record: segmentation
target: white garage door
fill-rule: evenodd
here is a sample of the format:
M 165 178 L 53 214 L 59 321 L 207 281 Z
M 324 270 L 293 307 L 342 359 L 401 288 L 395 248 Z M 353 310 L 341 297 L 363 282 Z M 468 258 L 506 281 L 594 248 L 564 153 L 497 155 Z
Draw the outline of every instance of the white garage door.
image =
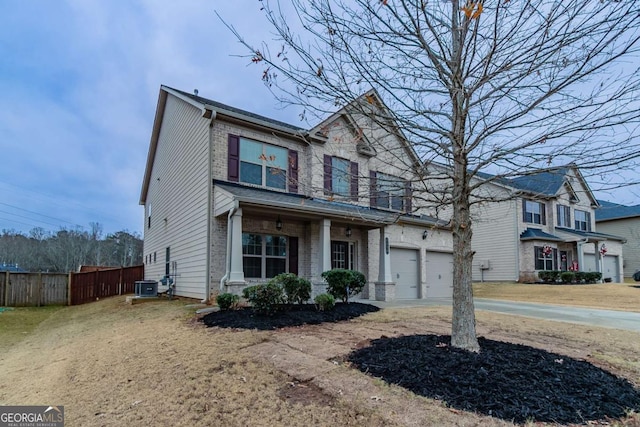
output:
M 603 278 L 611 278 L 613 283 L 617 283 L 621 282 L 620 273 L 618 269 L 619 263 L 618 264 L 619 259 L 618 256 L 607 255 L 604 257 L 603 274 Z
M 419 273 L 418 250 L 391 248 L 391 266 L 392 280 L 396 283 L 395 290 L 395 299 L 415 299 L 419 298 Z
M 426 283 L 427 287 L 426 294 L 426 298 L 451 298 L 453 293 L 453 255 L 449 253 L 433 252 L 426 251 Z
M 597 271 L 596 264 L 596 259 L 594 255 L 592 254 L 585 254 L 584 257 L 584 264 L 583 266 L 579 266 L 579 271 L 593 272 Z
M 620 273 L 618 269 L 618 265 L 619 257 L 616 255 L 607 255 L 604 257 L 603 270 L 603 279 L 609 277 L 616 283 L 621 282 Z M 593 272 L 597 271 L 596 262 L 596 257 L 592 254 L 584 254 L 584 267 L 580 268 L 581 271 Z

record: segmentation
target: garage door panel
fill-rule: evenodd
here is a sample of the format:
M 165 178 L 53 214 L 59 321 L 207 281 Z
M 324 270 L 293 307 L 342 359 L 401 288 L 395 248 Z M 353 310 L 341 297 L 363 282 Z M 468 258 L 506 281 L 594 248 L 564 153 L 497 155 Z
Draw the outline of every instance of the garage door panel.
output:
M 426 298 L 448 298 L 452 297 L 453 287 L 453 255 L 450 253 L 426 252 L 426 283 L 427 287 L 426 294 Z
M 395 283 L 395 299 L 415 299 L 419 298 L 419 259 L 417 250 L 393 248 L 391 250 L 391 268 L 392 278 Z

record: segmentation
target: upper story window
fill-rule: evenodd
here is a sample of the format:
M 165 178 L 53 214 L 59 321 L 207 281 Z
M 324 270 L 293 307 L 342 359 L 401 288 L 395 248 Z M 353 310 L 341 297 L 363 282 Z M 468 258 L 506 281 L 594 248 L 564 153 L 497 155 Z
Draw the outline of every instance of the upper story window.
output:
M 354 201 L 358 199 L 358 163 L 337 157 L 324 155 L 324 186 L 325 194 L 332 195 L 336 195 L 344 197 L 349 197 Z
M 286 189 L 287 164 L 288 150 L 283 148 L 242 138 L 240 138 L 240 182 L 278 189 Z
M 287 190 L 294 193 L 298 191 L 298 155 L 297 151 L 233 135 L 229 135 L 228 144 L 228 177 L 229 181 L 244 183 L 272 189 Z
M 542 203 L 529 200 L 523 200 L 523 221 L 527 223 L 546 225 L 546 220 L 545 205 Z
M 412 197 L 410 183 L 398 177 L 371 171 L 371 206 L 381 208 L 409 212 L 411 211 L 411 199 Z
M 570 211 L 570 207 L 562 205 L 557 205 L 557 226 L 560 227 L 570 228 L 571 226 Z
M 578 210 L 575 210 L 574 214 L 575 218 L 575 229 L 583 231 L 591 231 L 591 216 L 590 212 Z

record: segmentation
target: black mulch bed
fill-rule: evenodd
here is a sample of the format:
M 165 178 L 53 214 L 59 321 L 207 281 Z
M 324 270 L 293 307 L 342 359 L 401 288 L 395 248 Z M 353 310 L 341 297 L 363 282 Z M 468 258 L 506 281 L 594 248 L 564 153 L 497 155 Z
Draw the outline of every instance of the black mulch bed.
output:
M 525 346 L 479 338 L 481 352 L 477 354 L 450 348 L 450 336 L 412 335 L 393 338 L 382 338 L 372 341 L 370 346 L 355 351 L 345 358 L 355 367 L 389 383 L 396 384 L 420 395 L 441 400 L 453 408 L 480 413 L 519 423 L 530 421 L 569 424 L 579 424 L 600 420 L 617 419 L 625 416 L 627 410 L 640 411 L 640 391 L 626 380 L 617 377 L 587 362 Z M 251 308 L 210 313 L 201 319 L 207 326 L 214 327 L 271 330 L 279 328 L 348 320 L 379 309 L 375 306 L 359 303 L 338 303 L 333 311 L 320 312 L 312 304 L 291 307 L 290 311 L 281 311 L 272 316 L 256 315 Z
M 576 424 L 624 417 L 629 408 L 640 412 L 640 390 L 634 388 L 632 384 L 586 362 L 526 346 L 480 338 L 481 353 L 477 354 L 449 347 L 450 336 L 413 335 L 394 338 L 382 338 L 372 341 L 370 346 L 351 353 L 346 360 L 362 371 L 408 389 L 419 395 L 442 400 L 449 406 L 458 409 L 476 412 L 519 423 L 530 421 Z
M 251 308 L 245 308 L 209 313 L 201 319 L 208 327 L 238 328 L 247 329 L 270 330 L 307 324 L 318 324 L 328 322 L 335 322 L 347 320 L 358 317 L 367 313 L 378 311 L 379 308 L 369 304 L 357 303 L 336 303 L 334 309 L 329 311 L 317 311 L 315 304 L 293 305 L 270 316 L 255 314 Z

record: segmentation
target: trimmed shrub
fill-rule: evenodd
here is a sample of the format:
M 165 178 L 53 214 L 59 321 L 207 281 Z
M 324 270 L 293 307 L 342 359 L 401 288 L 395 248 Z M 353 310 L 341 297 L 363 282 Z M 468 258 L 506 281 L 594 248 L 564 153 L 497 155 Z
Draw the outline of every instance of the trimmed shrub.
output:
M 276 312 L 284 301 L 284 292 L 282 287 L 278 284 L 272 281 L 268 282 L 269 283 L 256 285 L 243 289 L 243 295 L 250 303 L 254 311 L 260 314 L 270 315 Z
M 320 311 L 328 311 L 333 309 L 335 305 L 335 298 L 330 294 L 325 293 L 315 296 L 314 300 Z
M 566 272 L 562 272 L 560 276 L 561 281 L 566 284 L 572 283 L 575 279 L 575 273 L 574 273 L 570 271 L 564 271 Z
M 239 300 L 239 296 L 229 293 L 223 293 L 218 295 L 216 299 L 218 305 L 221 310 L 226 311 L 224 310 L 234 309 L 237 307 Z
M 591 284 L 598 282 L 602 277 L 602 273 L 600 272 L 586 272 L 585 275 L 585 281 L 588 283 L 593 283 Z
M 544 271 L 544 270 L 538 272 L 538 277 L 543 281 L 546 283 L 552 283 L 557 281 L 560 277 L 561 272 L 556 270 L 552 270 Z
M 302 304 L 308 301 L 311 297 L 312 286 L 309 281 L 292 273 L 282 273 L 273 278 L 271 281 L 281 286 L 284 290 L 286 303 L 291 304 Z
M 348 302 L 348 297 L 356 295 L 362 291 L 366 283 L 366 278 L 361 272 L 343 269 L 333 269 L 322 273 L 322 277 L 327 281 L 327 292 L 332 295 L 337 299 L 340 299 L 344 302 Z

